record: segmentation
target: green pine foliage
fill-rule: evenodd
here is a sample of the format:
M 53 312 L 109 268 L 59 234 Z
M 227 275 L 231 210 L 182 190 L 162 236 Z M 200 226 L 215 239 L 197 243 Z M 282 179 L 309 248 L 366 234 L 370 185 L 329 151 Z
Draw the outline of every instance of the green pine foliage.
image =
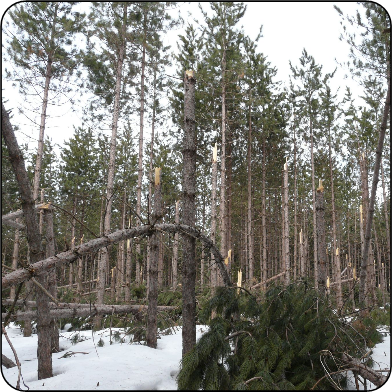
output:
M 317 292 L 304 281 L 284 287 L 277 286 L 270 289 L 261 301 L 254 296 L 242 291 L 238 294 L 236 289 L 219 287 L 215 296 L 205 305 L 200 314 L 200 321 L 210 325 L 209 331 L 201 337 L 192 351 L 184 356 L 178 378 L 178 389 L 256 389 L 260 390 L 287 389 L 309 389 L 325 375 L 323 364 L 328 366 L 330 372 L 338 371 L 335 361 L 343 351 L 357 357 L 363 355 L 365 347 L 359 347 L 358 333 L 351 326 L 339 319 L 328 304 L 327 300 L 319 297 Z M 317 389 L 330 389 L 331 385 L 326 377 L 317 384 Z M 343 375 L 337 375 L 336 379 L 343 379 Z

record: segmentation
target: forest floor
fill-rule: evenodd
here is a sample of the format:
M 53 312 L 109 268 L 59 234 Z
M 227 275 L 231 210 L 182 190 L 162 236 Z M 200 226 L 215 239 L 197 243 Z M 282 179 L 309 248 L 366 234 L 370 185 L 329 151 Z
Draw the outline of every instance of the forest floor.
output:
M 54 377 L 41 380 L 37 380 L 37 334 L 25 339 L 19 326 L 12 323 L 5 329 L 17 353 L 20 361 L 23 380 L 20 390 L 78 390 L 177 390 L 176 378 L 181 358 L 182 346 L 181 327 L 177 327 L 166 335 L 161 334 L 157 349 L 153 349 L 138 343 L 129 344 L 129 336 L 125 336 L 124 329 L 112 328 L 110 338 L 110 328 L 95 332 L 93 337 L 91 330 L 77 331 L 68 332 L 64 329 L 60 331 L 60 344 L 61 352 L 53 354 L 53 365 Z M 389 328 L 385 327 L 384 332 L 384 341 L 376 345 L 373 350 L 374 369 L 384 369 L 390 367 L 390 335 Z M 0 381 L 0 391 L 11 391 L 16 386 L 18 374 L 17 366 L 8 370 L 2 365 L 2 373 L 5 380 Z M 2 353 L 11 359 L 15 360 L 10 347 L 2 335 Z M 207 327 L 197 325 L 197 338 L 207 331 Z M 349 389 L 355 389 L 354 380 L 349 376 Z M 388 381 L 381 389 L 391 387 L 392 381 Z M 368 381 L 367 386 L 368 390 L 376 389 Z M 360 382 L 360 389 L 365 389 Z

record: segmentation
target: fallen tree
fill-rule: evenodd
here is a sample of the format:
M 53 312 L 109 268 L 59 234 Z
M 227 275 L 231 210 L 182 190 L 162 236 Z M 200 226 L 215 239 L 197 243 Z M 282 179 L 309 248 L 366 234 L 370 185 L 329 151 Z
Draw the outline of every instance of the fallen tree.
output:
M 64 318 L 81 317 L 101 315 L 112 314 L 124 314 L 128 313 L 137 314 L 141 312 L 146 312 L 148 307 L 147 305 L 111 305 L 77 304 L 60 304 L 58 308 L 55 303 L 51 303 L 51 308 L 49 312 L 49 318 Z M 34 319 L 38 316 L 36 311 L 27 311 L 25 312 L 17 312 L 10 317 L 10 321 L 21 321 Z M 158 306 L 157 311 L 167 311 L 175 309 L 177 308 L 174 306 Z M 4 318 L 6 314 L 2 313 L 2 318 Z M 32 306 L 36 306 L 35 302 Z
M 104 247 L 130 238 L 147 236 L 151 236 L 155 230 L 173 233 L 180 232 L 194 237 L 202 242 L 206 248 L 210 250 L 213 255 L 222 275 L 224 284 L 228 287 L 232 285 L 230 278 L 224 264 L 224 259 L 215 245 L 209 238 L 205 236 L 198 230 L 192 227 L 181 224 L 160 224 L 154 225 L 150 224 L 116 231 L 106 236 L 101 237 L 82 244 L 69 251 L 63 252 L 32 264 L 26 267 L 10 272 L 2 278 L 2 290 L 3 290 L 34 277 L 38 277 L 52 270 L 57 265 L 68 264 L 87 254 L 95 252 Z
M 356 368 L 356 370 L 359 374 L 363 378 L 368 380 L 376 386 L 379 387 L 385 384 L 388 378 L 388 377 L 383 375 L 375 370 L 369 367 L 362 363 L 359 359 L 351 357 L 348 353 L 343 353 L 342 358 L 346 365 L 347 365 L 351 368 Z

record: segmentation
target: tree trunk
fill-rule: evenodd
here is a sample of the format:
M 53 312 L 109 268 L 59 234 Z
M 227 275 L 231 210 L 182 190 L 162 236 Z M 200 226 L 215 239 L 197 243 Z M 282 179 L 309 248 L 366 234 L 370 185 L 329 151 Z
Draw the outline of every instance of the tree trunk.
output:
M 227 214 L 226 191 L 226 87 L 225 83 L 226 61 L 226 51 L 224 48 L 223 52 L 221 68 L 222 66 L 222 83 L 221 102 L 222 106 L 221 113 L 221 136 L 222 142 L 221 149 L 221 174 L 220 197 L 220 221 L 221 243 L 220 250 L 221 248 L 221 254 L 225 257 L 227 254 L 227 226 L 226 228 L 227 220 Z
M 195 118 L 195 86 L 196 82 L 193 71 L 186 71 L 184 82 L 185 86 L 184 107 L 184 128 L 183 151 L 183 223 L 191 227 L 195 227 L 195 215 L 196 161 L 196 141 Z M 183 319 L 182 340 L 183 338 L 182 354 L 183 356 L 193 348 L 196 342 L 196 308 L 195 287 L 196 275 L 195 252 L 195 238 L 185 235 L 183 237 L 183 273 L 182 288 L 183 310 L 182 315 Z
M 146 336 L 147 346 L 154 348 L 157 348 L 157 308 L 158 286 L 158 271 L 159 249 L 159 237 L 161 233 L 157 232 L 154 232 L 151 237 L 150 242 L 150 262 L 148 274 L 149 274 L 148 299 L 147 329 Z M 157 222 L 162 216 L 162 206 L 161 183 L 161 168 L 155 168 L 155 180 L 154 203 L 154 213 L 152 217 L 153 223 Z
M 38 197 L 39 191 L 40 176 L 43 157 L 44 143 L 44 136 L 46 121 L 46 114 L 48 103 L 49 89 L 52 76 L 52 72 L 53 54 L 55 54 L 51 52 L 48 54 L 47 61 L 45 79 L 45 85 L 43 95 L 43 101 L 41 111 L 41 116 L 39 137 L 37 153 L 35 170 L 34 174 L 33 191 L 33 199 L 36 201 Z M 59 4 L 60 3 L 56 3 L 54 15 L 50 40 L 52 45 L 50 46 L 54 49 L 54 44 L 53 44 L 56 31 L 55 31 L 57 20 L 57 15 Z
M 318 284 L 319 280 L 318 275 L 318 267 L 317 256 L 319 253 L 317 248 L 318 244 L 316 232 L 317 223 L 316 216 L 316 199 L 315 180 L 314 155 L 313 150 L 314 150 L 313 127 L 312 119 L 310 119 L 310 128 L 311 150 L 311 168 L 312 190 L 312 195 L 313 217 L 313 226 L 314 258 L 314 273 L 315 289 L 318 290 Z M 325 247 L 324 252 L 325 254 Z
M 9 154 L 11 164 L 17 180 L 20 197 L 26 225 L 26 234 L 29 247 L 30 262 L 33 264 L 43 259 L 43 252 L 38 221 L 34 204 L 35 204 L 31 190 L 28 176 L 25 167 L 23 156 L 20 150 L 11 125 L 8 114 L 2 104 L 2 132 Z M 37 324 L 38 346 L 37 352 L 38 360 L 38 379 L 52 377 L 51 339 L 48 299 L 42 291 L 38 289 L 36 298 L 37 304 Z M 38 278 L 39 283 L 45 285 L 46 278 L 45 275 Z
M 178 232 L 177 231 L 174 236 L 173 252 L 172 267 L 172 286 L 175 291 L 177 289 L 178 281 L 177 271 L 178 259 L 179 236 Z M 179 224 L 180 219 L 179 218 L 179 200 L 177 200 L 175 204 L 175 224 Z
M 55 255 L 55 243 L 53 223 L 53 209 L 52 208 L 45 210 L 46 232 L 46 240 L 47 246 L 46 253 L 46 257 L 50 257 Z M 51 349 L 52 353 L 60 351 L 59 344 L 59 333 L 57 321 L 58 320 L 52 319 L 50 323 L 51 325 Z M 57 298 L 57 287 L 56 268 L 53 268 L 48 274 L 48 290 L 52 297 Z
M 249 116 L 248 137 L 247 160 L 247 198 L 248 196 L 247 205 L 247 226 L 248 248 L 248 255 L 249 277 L 249 284 L 252 285 L 253 283 L 254 267 L 254 241 L 252 227 L 252 170 L 251 160 L 252 146 L 252 132 L 251 111 L 251 107 L 249 104 Z
M 217 224 L 216 213 L 217 188 L 217 144 L 215 143 L 212 156 L 212 171 L 211 210 L 211 239 L 215 244 L 216 240 L 216 228 Z M 211 274 L 210 283 L 212 288 L 216 287 L 218 283 L 218 273 L 214 257 L 211 253 Z
M 120 113 L 120 97 L 122 85 L 122 71 L 126 48 L 126 42 L 127 10 L 128 4 L 124 2 L 123 21 L 120 38 L 121 42 L 118 51 L 115 92 L 112 123 L 112 132 L 110 144 L 110 149 L 108 175 L 106 193 L 106 202 L 104 224 L 104 235 L 108 235 L 110 233 L 111 223 L 112 205 L 114 194 L 115 161 L 116 155 L 116 146 L 118 122 Z M 105 282 L 107 271 L 107 267 L 109 263 L 109 255 L 108 248 L 104 247 L 102 250 L 98 268 L 97 297 L 97 303 L 102 305 L 104 302 Z M 95 321 L 95 326 L 99 329 L 101 322 L 101 318 L 98 317 Z
M 336 284 L 336 302 L 338 311 L 340 314 L 343 304 L 342 290 L 341 279 L 341 267 L 339 250 L 337 244 L 336 211 L 333 173 L 332 162 L 331 134 L 330 126 L 328 126 L 328 137 L 329 157 L 330 175 L 331 193 L 332 215 L 332 237 L 333 241 L 332 264 L 334 267 L 334 279 L 333 279 Z
M 140 96 L 140 119 L 139 142 L 138 169 L 137 194 L 137 202 L 136 206 L 137 220 L 137 227 L 141 224 L 139 217 L 141 216 L 141 192 L 142 188 L 143 166 L 143 142 L 144 120 L 145 91 L 145 83 L 146 49 L 145 36 L 144 38 L 142 53 L 141 73 Z M 140 268 L 141 270 L 141 246 L 139 240 L 136 245 L 136 273 L 135 278 L 137 283 L 141 283 Z M 145 20 L 146 16 L 144 16 L 144 23 L 146 22 Z
M 322 295 L 326 295 L 327 283 L 327 266 L 326 253 L 325 230 L 325 218 L 324 195 L 324 189 L 320 180 L 320 185 L 317 190 L 316 199 L 316 210 L 315 208 L 316 216 L 316 233 L 318 256 L 317 254 L 316 262 L 318 259 L 318 289 Z
M 20 234 L 19 229 L 16 229 L 15 232 L 14 243 L 12 261 L 12 267 L 15 271 L 18 267 L 19 252 L 20 240 Z M 10 299 L 13 300 L 15 299 L 15 286 L 12 286 L 10 292 Z M 15 222 L 19 223 L 19 219 L 17 217 Z
M 283 233 L 284 239 L 284 248 L 283 250 L 285 254 L 285 264 L 284 268 L 285 274 L 285 284 L 287 287 L 290 283 L 290 264 L 289 241 L 289 217 L 288 194 L 288 167 L 287 162 L 284 164 L 283 177 L 283 196 L 284 203 L 283 207 L 284 215 L 283 227 L 284 227 Z

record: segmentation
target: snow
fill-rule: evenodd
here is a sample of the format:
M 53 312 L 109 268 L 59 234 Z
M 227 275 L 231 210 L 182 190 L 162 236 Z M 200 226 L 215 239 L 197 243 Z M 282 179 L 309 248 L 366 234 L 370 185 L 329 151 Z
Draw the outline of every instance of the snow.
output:
M 372 351 L 371 356 L 374 362 L 372 368 L 378 370 L 390 369 L 390 329 L 388 326 L 384 326 L 377 329 L 384 335 L 383 341 L 380 343 L 375 345 Z M 355 383 L 352 372 L 348 372 L 348 389 L 352 390 L 356 390 Z M 385 384 L 378 390 L 386 391 L 387 388 L 389 391 L 392 383 L 389 378 Z M 367 380 L 366 384 L 369 391 L 377 389 L 377 387 L 369 381 Z M 364 391 L 364 385 L 359 381 L 359 389 Z M 383 375 L 388 376 L 388 373 L 384 372 Z
M 182 351 L 182 344 L 181 327 L 176 327 L 173 334 L 161 336 L 158 340 L 157 350 L 135 342 L 131 344 L 129 336 L 125 336 L 123 329 L 112 328 L 112 344 L 110 344 L 110 329 L 94 332 L 94 340 L 91 330 L 67 332 L 63 329 L 60 333 L 60 346 L 61 352 L 53 354 L 53 367 L 54 377 L 41 380 L 37 380 L 37 334 L 26 338 L 18 326 L 11 324 L 5 329 L 20 359 L 23 380 L 30 390 L 177 390 L 176 378 L 179 368 Z M 2 365 L 3 376 L 9 385 L 1 379 L 0 386 L 1 391 L 12 390 L 10 385 L 15 388 L 17 382 L 18 372 L 17 366 L 8 370 Z M 12 352 L 3 334 L 2 339 L 2 353 L 15 362 Z M 197 339 L 206 331 L 208 327 L 198 325 L 197 330 Z M 113 337 L 115 331 L 119 332 L 124 341 L 116 342 Z M 71 340 L 78 332 L 82 341 L 72 344 Z M 104 343 L 103 347 L 98 346 L 98 341 L 102 338 Z M 27 389 L 21 380 L 21 390 Z M 63 357 L 68 352 L 75 352 L 70 356 Z
M 158 342 L 157 349 L 153 349 L 141 344 L 130 341 L 130 337 L 126 336 L 123 329 L 112 328 L 112 344 L 110 344 L 110 329 L 98 331 L 93 334 L 91 330 L 68 332 L 69 324 L 60 333 L 60 344 L 61 352 L 53 354 L 53 365 L 54 377 L 41 380 L 37 380 L 37 334 L 25 338 L 19 327 L 11 323 L 6 330 L 17 352 L 21 365 L 23 380 L 30 390 L 177 390 L 176 377 L 179 371 L 182 349 L 181 326 L 171 330 L 172 334 L 162 335 Z M 375 369 L 383 369 L 390 368 L 390 337 L 389 326 L 382 329 L 385 340 L 374 347 L 372 356 Z M 2 374 L 8 385 L 4 380 L 0 380 L 0 391 L 11 391 L 16 385 L 18 374 L 18 368 L 7 369 L 2 365 Z M 13 354 L 3 334 L 2 336 L 2 351 L 8 358 L 15 360 Z M 207 326 L 197 325 L 197 340 L 208 330 Z M 355 389 L 354 379 L 349 373 L 348 389 Z M 122 341 L 115 341 L 113 334 L 118 331 Z M 71 339 L 75 339 L 75 334 L 79 334 L 79 341 L 73 345 Z M 377 389 L 368 380 L 367 384 L 368 390 Z M 381 389 L 388 388 L 392 382 L 388 381 Z M 100 338 L 104 343 L 103 348 L 98 345 Z M 27 389 L 21 380 L 21 390 Z M 64 354 L 72 352 L 70 356 Z M 364 389 L 361 383 L 359 388 Z

